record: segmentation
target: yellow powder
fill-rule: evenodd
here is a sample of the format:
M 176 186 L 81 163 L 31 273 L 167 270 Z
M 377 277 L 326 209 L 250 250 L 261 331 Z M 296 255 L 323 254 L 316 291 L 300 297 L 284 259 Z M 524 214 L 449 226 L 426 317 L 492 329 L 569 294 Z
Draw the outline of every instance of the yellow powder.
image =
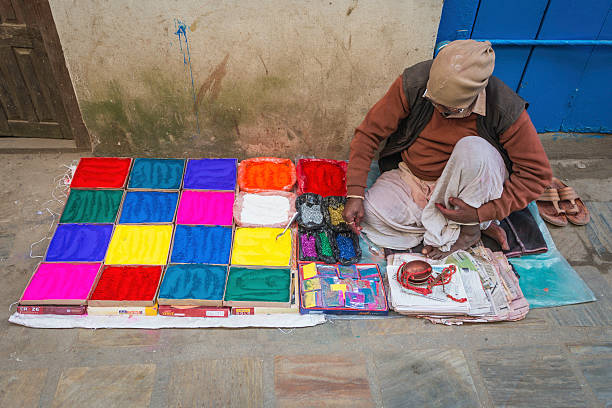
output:
M 172 236 L 172 225 L 119 225 L 115 227 L 105 260 L 106 264 L 166 265 Z
M 291 231 L 288 231 L 276 241 L 275 237 L 284 229 L 280 228 L 237 228 L 235 232 L 231 263 L 235 265 L 276 266 L 289 266 L 291 258 Z

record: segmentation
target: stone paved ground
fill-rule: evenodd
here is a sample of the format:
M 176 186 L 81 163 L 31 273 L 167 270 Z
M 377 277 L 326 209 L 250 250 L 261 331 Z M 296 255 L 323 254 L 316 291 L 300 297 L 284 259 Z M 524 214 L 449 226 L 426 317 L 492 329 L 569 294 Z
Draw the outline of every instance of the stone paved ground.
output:
M 593 211 L 594 221 L 591 226 L 551 229 L 558 247 L 594 291 L 599 301 L 589 304 L 534 310 L 522 322 L 458 327 L 437 326 L 412 318 L 373 320 L 338 320 L 315 327 L 282 332 L 276 329 L 212 330 L 35 330 L 8 324 L 8 305 L 17 300 L 38 260 L 29 257 L 30 244 L 45 235 L 52 218 L 46 211 L 54 177 L 62 172 L 61 167 L 79 156 L 73 154 L 3 155 L 0 243 L 0 390 L 0 407 L 40 406 L 137 407 L 191 406 L 370 407 L 448 407 L 500 406 L 509 407 L 551 407 L 612 406 L 612 262 L 610 226 L 612 222 L 612 137 L 581 137 L 544 135 L 544 140 L 556 174 L 578 190 Z M 45 249 L 43 245 L 35 247 L 35 254 Z

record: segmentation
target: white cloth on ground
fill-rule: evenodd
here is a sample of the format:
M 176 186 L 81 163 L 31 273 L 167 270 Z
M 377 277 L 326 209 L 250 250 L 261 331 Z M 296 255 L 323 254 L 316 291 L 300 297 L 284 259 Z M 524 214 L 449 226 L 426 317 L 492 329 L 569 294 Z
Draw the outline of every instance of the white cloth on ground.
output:
M 362 222 L 363 230 L 374 243 L 384 247 L 401 250 L 415 247 L 421 242 L 447 252 L 458 238 L 461 224 L 449 220 L 436 208 L 435 203 L 442 203 L 450 209 L 448 198 L 457 197 L 476 209 L 487 202 L 501 197 L 504 181 L 509 176 L 501 155 L 490 143 L 478 136 L 467 136 L 458 141 L 441 175 L 435 182 L 423 181 L 414 176 L 405 164 L 401 163 L 399 168 L 383 173 L 366 193 L 364 203 L 365 216 Z M 481 229 L 486 229 L 491 223 L 481 223 Z

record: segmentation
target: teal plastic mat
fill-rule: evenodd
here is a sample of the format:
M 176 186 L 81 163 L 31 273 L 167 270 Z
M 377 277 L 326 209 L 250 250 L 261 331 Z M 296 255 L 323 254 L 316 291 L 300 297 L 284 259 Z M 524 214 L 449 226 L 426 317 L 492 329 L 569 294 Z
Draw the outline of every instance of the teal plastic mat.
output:
M 519 282 L 522 290 L 529 303 L 531 308 L 553 307 L 595 301 L 596 298 L 591 290 L 558 250 L 551 236 L 545 223 L 538 213 L 536 204 L 532 202 L 529 207 L 546 241 L 549 250 L 545 254 L 531 255 L 508 259 L 520 276 Z M 378 263 L 384 273 L 386 266 L 386 261 L 371 254 L 364 240 L 360 239 L 361 248 L 363 254 L 361 262 L 366 263 Z M 380 173 L 377 163 L 374 162 L 368 176 L 368 188 L 372 185 Z
M 558 250 L 543 220 L 539 215 L 536 204 L 532 202 L 528 207 L 535 219 L 547 243 L 548 250 L 545 254 L 531 255 L 508 259 L 520 276 L 519 283 L 522 290 L 529 303 L 531 308 L 551 307 L 595 301 L 596 297 L 591 290 Z

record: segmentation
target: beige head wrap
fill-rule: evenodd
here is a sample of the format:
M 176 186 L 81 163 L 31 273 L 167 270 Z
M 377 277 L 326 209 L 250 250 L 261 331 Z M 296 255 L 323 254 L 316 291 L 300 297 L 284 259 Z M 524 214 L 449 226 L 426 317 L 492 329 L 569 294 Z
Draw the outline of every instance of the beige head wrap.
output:
M 458 40 L 450 43 L 441 49 L 432 64 L 427 85 L 427 96 L 437 103 L 450 108 L 466 108 L 470 106 L 478 95 L 486 86 L 494 68 L 495 55 L 489 41 Z

